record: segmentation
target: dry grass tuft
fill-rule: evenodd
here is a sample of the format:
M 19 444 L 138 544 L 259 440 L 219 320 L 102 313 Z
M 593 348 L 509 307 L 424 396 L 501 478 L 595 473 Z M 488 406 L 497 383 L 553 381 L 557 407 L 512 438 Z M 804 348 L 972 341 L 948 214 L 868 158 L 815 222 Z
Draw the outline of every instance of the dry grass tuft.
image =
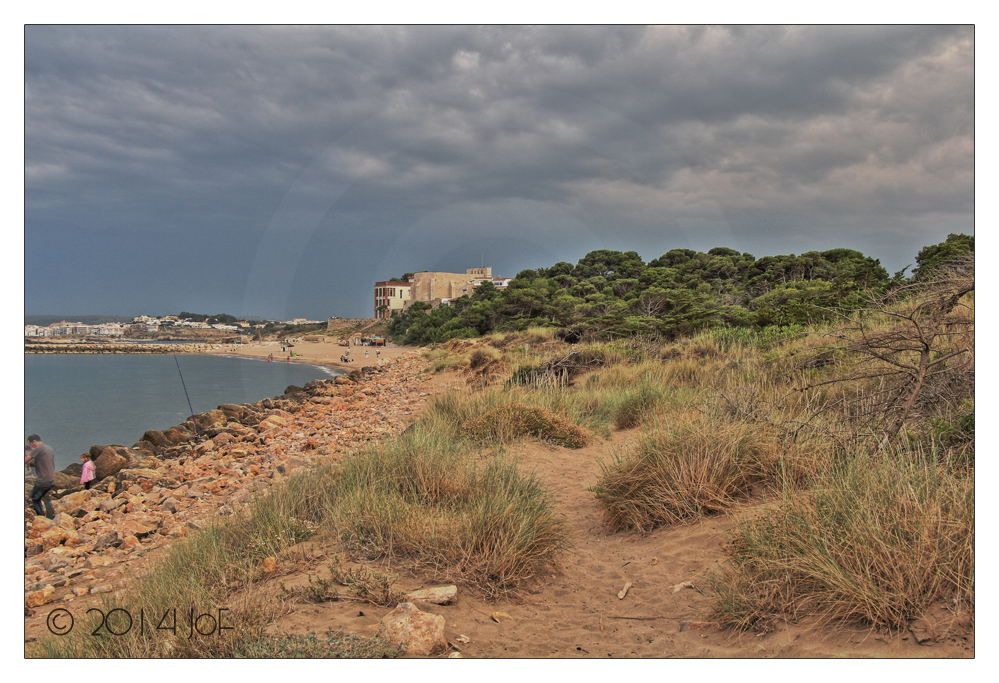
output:
M 550 443 L 568 448 L 581 448 L 589 444 L 590 436 L 586 431 L 563 417 L 550 410 L 521 403 L 511 403 L 499 407 L 466 422 L 462 429 L 462 433 L 476 440 L 495 440 L 501 443 L 508 443 L 525 436 L 530 436 Z
M 974 603 L 974 487 L 972 478 L 955 476 L 946 467 L 919 455 L 895 454 L 891 458 L 862 456 L 830 469 L 807 491 L 788 496 L 779 510 L 760 521 L 745 523 L 737 529 L 729 549 L 732 565 L 713 579 L 717 618 L 735 627 L 769 630 L 778 619 L 790 619 L 816 612 L 826 619 L 842 618 L 889 629 L 903 628 L 936 601 L 945 600 L 958 611 Z
M 603 475 L 592 490 L 605 509 L 605 520 L 615 530 L 631 529 L 646 533 L 660 526 L 683 523 L 728 509 L 750 484 L 763 478 L 762 463 L 772 461 L 775 444 L 762 428 L 750 425 L 698 419 L 688 419 L 671 424 L 662 424 L 648 432 L 631 452 L 611 463 L 602 465 Z

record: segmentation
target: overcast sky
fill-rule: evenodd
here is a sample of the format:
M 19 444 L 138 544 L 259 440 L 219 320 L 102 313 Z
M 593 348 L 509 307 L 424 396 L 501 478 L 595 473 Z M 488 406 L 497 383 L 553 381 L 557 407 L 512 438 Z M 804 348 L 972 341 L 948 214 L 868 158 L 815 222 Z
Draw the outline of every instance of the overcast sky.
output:
M 879 259 L 892 272 L 912 263 L 919 248 L 974 229 L 974 30 L 970 27 L 572 27 L 552 28 L 390 27 L 26 27 L 25 32 L 25 264 L 44 264 L 44 278 L 25 271 L 25 313 L 131 315 L 194 312 L 282 318 L 371 317 L 374 282 L 417 270 L 457 271 L 488 264 L 497 276 L 578 259 L 593 249 L 636 250 L 647 262 L 674 248 L 730 247 L 760 256 L 849 247 Z

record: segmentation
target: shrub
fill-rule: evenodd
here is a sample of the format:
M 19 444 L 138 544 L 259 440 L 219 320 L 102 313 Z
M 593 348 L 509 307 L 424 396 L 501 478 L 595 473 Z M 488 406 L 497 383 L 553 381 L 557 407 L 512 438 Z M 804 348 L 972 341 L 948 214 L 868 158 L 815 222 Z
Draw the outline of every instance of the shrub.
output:
M 463 444 L 428 432 L 421 424 L 394 443 L 381 446 L 346 460 L 334 486 L 335 502 L 331 509 L 331 524 L 346 548 L 372 558 L 387 555 L 409 558 L 419 564 L 462 578 L 488 592 L 503 590 L 553 565 L 567 543 L 567 531 L 545 491 L 534 478 L 522 475 L 515 464 L 496 457 L 482 464 Z
M 779 510 L 758 521 L 744 522 L 736 531 L 728 550 L 732 565 L 712 579 L 717 618 L 740 629 L 753 627 L 766 631 L 778 617 L 792 618 L 815 611 L 827 617 L 857 620 L 882 628 L 901 628 L 936 601 L 945 599 L 959 608 L 974 601 L 974 487 L 972 478 L 957 476 L 930 458 L 908 454 L 893 454 L 889 457 L 859 456 L 829 469 L 809 491 L 788 496 Z
M 644 383 L 636 389 L 626 392 L 614 413 L 614 424 L 617 429 L 626 429 L 638 426 L 649 416 L 655 413 L 664 403 L 664 391 L 661 386 L 649 383 Z
M 773 444 L 759 427 L 716 421 L 686 420 L 672 425 L 661 425 L 644 435 L 633 451 L 609 464 L 602 463 L 602 477 L 592 490 L 603 506 L 606 520 L 613 530 L 632 529 L 647 533 L 657 527 L 685 522 L 727 509 L 747 485 L 762 478 L 761 463 L 772 458 Z
M 524 436 L 531 436 L 566 448 L 580 448 L 589 444 L 589 435 L 581 428 L 573 424 L 567 419 L 549 410 L 520 403 L 510 403 L 490 411 L 465 423 L 461 432 L 475 439 L 493 439 L 506 443 Z

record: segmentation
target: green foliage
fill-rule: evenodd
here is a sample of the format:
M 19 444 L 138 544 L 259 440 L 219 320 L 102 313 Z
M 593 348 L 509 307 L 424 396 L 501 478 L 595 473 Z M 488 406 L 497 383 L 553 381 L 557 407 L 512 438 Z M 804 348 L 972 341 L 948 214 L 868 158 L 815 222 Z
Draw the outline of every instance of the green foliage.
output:
M 944 242 L 924 247 L 916 256 L 917 267 L 913 270 L 913 280 L 918 281 L 923 281 L 931 277 L 932 273 L 948 262 L 958 257 L 974 253 L 974 237 L 962 233 L 958 234 L 951 233 Z
M 646 264 L 635 251 L 596 250 L 587 254 L 575 265 L 562 261 L 548 268 L 521 270 L 503 292 L 485 282 L 469 297 L 462 297 L 433 311 L 427 303 L 417 303 L 392 319 L 392 336 L 406 344 L 425 345 L 498 332 L 548 326 L 572 329 L 574 338 L 589 340 L 634 337 L 675 339 L 715 327 L 755 328 L 804 325 L 829 319 L 833 313 L 861 309 L 865 296 L 877 294 L 903 283 L 899 274 L 893 281 L 879 261 L 852 249 L 844 248 L 759 258 L 727 247 L 716 247 L 704 253 L 688 249 L 673 249 Z M 952 235 L 945 244 L 920 251 L 920 272 L 959 251 L 973 248 L 973 238 Z

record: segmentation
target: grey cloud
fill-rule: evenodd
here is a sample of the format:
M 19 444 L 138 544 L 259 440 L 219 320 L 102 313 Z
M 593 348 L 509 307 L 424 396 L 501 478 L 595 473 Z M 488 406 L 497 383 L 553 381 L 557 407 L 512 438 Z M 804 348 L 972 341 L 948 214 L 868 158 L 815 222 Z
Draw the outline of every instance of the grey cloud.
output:
M 215 291 L 240 291 L 248 308 L 260 284 L 246 266 L 295 268 L 294 287 L 307 288 L 307 264 L 320 251 L 349 243 L 372 266 L 336 285 L 352 315 L 367 312 L 367 280 L 388 276 L 369 255 L 409 242 L 437 216 L 436 251 L 457 261 L 473 251 L 475 239 L 492 240 L 498 260 L 506 257 L 493 231 L 476 237 L 475 225 L 535 226 L 524 235 L 509 227 L 512 239 L 535 240 L 543 254 L 551 250 L 526 211 L 564 217 L 596 247 L 635 249 L 650 259 L 675 246 L 712 247 L 699 239 L 728 238 L 746 243 L 728 245 L 762 254 L 790 241 L 804 248 L 836 238 L 846 247 L 894 250 L 871 254 L 901 268 L 923 244 L 941 241 L 948 231 L 973 229 L 973 29 L 969 27 L 27 27 L 25 35 L 25 256 L 41 251 L 54 239 L 82 241 L 80 254 L 99 259 L 102 239 L 117 240 L 116 257 L 127 258 L 154 244 L 170 256 L 185 253 L 174 242 L 200 245 L 187 259 L 198 277 L 179 278 L 176 308 L 195 309 L 201 292 L 185 281 L 210 282 L 207 269 L 218 269 L 228 280 Z M 328 297 L 315 297 L 301 315 L 335 314 Z M 312 245 L 278 254 L 286 230 Z M 28 291 L 27 307 L 50 305 Z M 902 241 L 880 239 L 885 232 L 906 234 Z M 129 307 L 148 308 L 138 292 Z M 277 309 L 246 314 L 281 315 Z M 239 262 L 218 263 L 232 253 Z M 80 274 L 70 265 L 67 280 Z

